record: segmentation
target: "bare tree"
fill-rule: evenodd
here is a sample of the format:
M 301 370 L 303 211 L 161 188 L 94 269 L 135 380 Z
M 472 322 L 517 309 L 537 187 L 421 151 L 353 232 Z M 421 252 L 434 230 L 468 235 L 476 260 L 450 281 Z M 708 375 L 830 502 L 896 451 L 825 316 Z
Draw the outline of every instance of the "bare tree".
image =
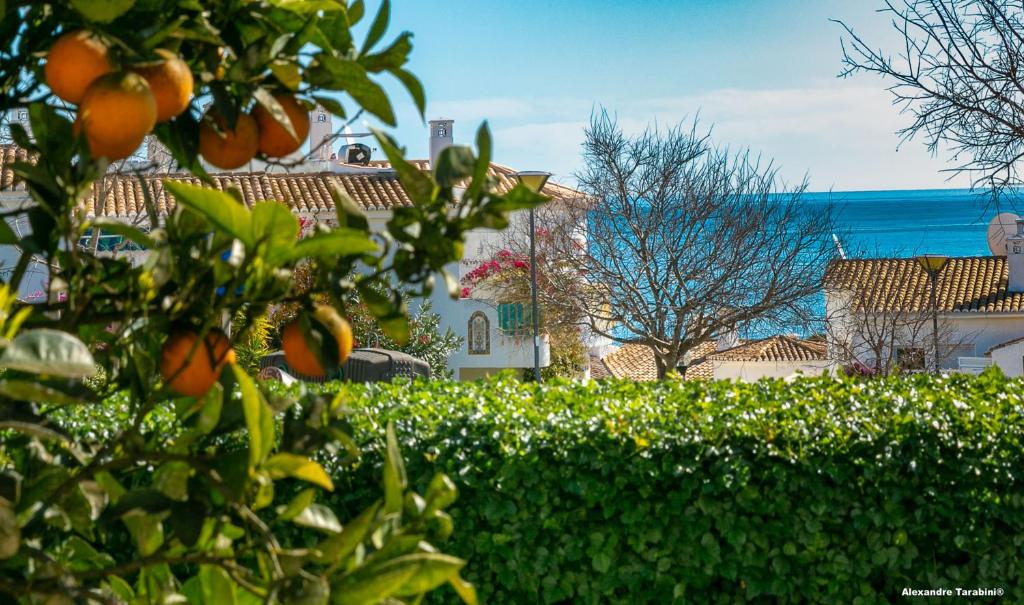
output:
M 607 112 L 596 113 L 585 133 L 583 169 L 576 177 L 585 197 L 558 200 L 540 212 L 541 253 L 537 258 L 549 287 L 539 289 L 543 306 L 573 305 L 558 316 L 576 318 L 592 332 L 620 343 L 640 343 L 652 348 L 660 377 L 680 366 L 694 347 L 748 325 L 763 330 L 784 326 L 790 328 L 814 314 L 823 269 L 836 252 L 830 238 L 834 225 L 831 205 L 809 207 L 801 202 L 806 183 L 790 190 L 778 179 L 775 167 L 745 152 L 736 153 L 713 147 L 705 134 L 698 133 L 696 124 L 661 130 L 650 128 L 636 136 L 626 136 Z M 508 246 L 528 246 L 528 238 L 511 231 Z
M 891 15 L 892 25 L 904 43 L 896 58 L 872 47 L 847 24 L 839 21 L 847 34 L 843 42 L 843 77 L 862 71 L 878 74 L 893 83 L 888 89 L 893 95 L 895 105 L 913 117 L 911 124 L 897 133 L 906 141 L 920 135 L 933 153 L 942 145 L 950 147 L 958 164 L 951 172 L 968 174 L 976 185 L 991 186 L 996 189 L 1020 183 L 1020 161 L 1024 153 L 1024 36 L 1024 4 L 1007 0 L 905 0 L 901 2 L 887 1 L 881 12 Z
M 831 358 L 848 371 L 882 377 L 904 372 L 924 371 L 932 367 L 934 362 L 933 315 L 931 311 L 921 308 L 904 309 L 888 306 L 865 308 L 862 301 L 870 300 L 874 286 L 867 283 L 850 283 L 839 292 L 830 292 L 830 302 L 827 314 L 826 331 Z M 950 359 L 960 346 L 971 341 L 973 336 L 958 331 L 955 324 L 941 314 L 937 320 L 940 365 Z

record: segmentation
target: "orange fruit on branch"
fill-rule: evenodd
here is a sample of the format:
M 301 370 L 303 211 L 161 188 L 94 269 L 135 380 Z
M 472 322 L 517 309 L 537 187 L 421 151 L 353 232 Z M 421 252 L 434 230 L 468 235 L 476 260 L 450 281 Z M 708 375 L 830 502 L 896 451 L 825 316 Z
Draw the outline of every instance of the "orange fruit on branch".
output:
M 259 135 L 256 120 L 250 115 L 244 113 L 240 114 L 233 129 L 229 129 L 227 120 L 214 110 L 209 110 L 200 125 L 199 140 L 199 152 L 209 164 L 222 169 L 232 169 L 240 167 L 250 161 L 257 152 Z
M 288 366 L 300 374 L 312 377 L 325 377 L 335 361 L 339 366 L 348 359 L 353 347 L 353 335 L 351 327 L 334 309 L 325 305 L 318 305 L 313 314 L 306 314 L 288 323 L 282 333 L 282 346 Z M 335 346 L 336 352 L 329 348 Z
M 78 30 L 61 35 L 48 51 L 44 71 L 44 75 L 47 86 L 60 98 L 70 103 L 77 104 L 81 102 L 91 84 L 100 77 L 114 70 L 109 58 L 107 45 L 91 32 L 83 30 Z
M 192 331 L 181 332 L 171 336 L 164 345 L 162 350 L 160 368 L 161 375 L 169 388 L 180 395 L 198 397 L 204 395 L 219 378 L 222 370 L 227 363 L 235 363 L 236 356 L 227 337 L 218 330 L 211 330 L 198 345 L 198 334 Z
M 294 152 L 305 142 L 308 137 L 310 126 L 309 112 L 294 96 L 286 95 L 274 97 L 283 109 L 297 137 L 293 137 L 280 122 L 276 120 L 271 112 L 261 105 L 257 104 L 254 113 L 259 129 L 259 151 L 269 157 L 284 157 Z
M 146 79 L 155 98 L 157 107 L 157 122 L 164 122 L 183 113 L 188 107 L 192 97 L 194 86 L 193 75 L 188 65 L 179 57 L 171 51 L 164 49 L 158 49 L 154 52 L 162 59 L 158 62 L 135 67 L 131 69 Z
M 156 102 L 146 81 L 139 75 L 129 72 L 116 72 L 102 76 L 92 83 L 81 103 L 76 121 L 76 129 L 84 132 L 93 156 L 117 160 L 128 157 L 139 147 L 156 122 L 157 111 Z

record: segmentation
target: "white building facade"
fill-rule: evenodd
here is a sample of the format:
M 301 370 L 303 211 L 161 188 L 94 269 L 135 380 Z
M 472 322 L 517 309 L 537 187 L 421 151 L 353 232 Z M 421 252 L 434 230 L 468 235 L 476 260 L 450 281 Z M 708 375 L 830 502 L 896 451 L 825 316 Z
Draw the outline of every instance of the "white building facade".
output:
M 373 231 L 382 232 L 395 207 L 412 204 L 387 162 L 371 161 L 369 147 L 351 140 L 338 151 L 328 138 L 332 136 L 330 114 L 315 109 L 311 114 L 311 160 L 292 167 L 252 165 L 250 169 L 210 174 L 218 189 L 236 188 L 250 207 L 257 201 L 272 199 L 287 204 L 299 218 L 309 222 L 333 225 L 337 219 L 330 191 L 337 185 L 364 209 Z M 475 380 L 507 369 L 520 370 L 534 366 L 533 337 L 524 331 L 522 309 L 510 309 L 500 301 L 480 296 L 452 299 L 442 285 L 431 294 L 432 309 L 440 316 L 440 330 L 450 329 L 464 340 L 461 349 L 449 358 L 449 367 L 458 379 Z M 86 215 L 121 221 L 148 229 L 142 185 L 136 176 L 111 175 L 95 186 L 93 194 L 84 201 Z M 469 232 L 463 261 L 450 264 L 446 269 L 457 279 L 491 257 L 504 241 L 500 232 L 482 229 Z M 11 145 L 0 145 L 0 206 L 7 208 L 32 203 L 25 189 L 16 182 L 10 164 L 26 155 Z M 160 213 L 165 214 L 173 210 L 173 198 L 162 189 L 162 178 L 195 180 L 187 175 L 154 173 L 144 179 Z M 452 119 L 431 121 L 430 153 L 434 157 L 454 141 Z M 508 191 L 517 184 L 514 170 L 492 163 L 489 173 L 499 191 Z M 37 296 L 46 280 L 46 267 L 39 266 L 21 293 L 23 297 Z M 114 254 L 143 256 L 145 252 L 119 249 L 111 236 L 109 242 L 102 235 L 97 242 L 81 242 L 102 251 L 108 245 Z M 0 247 L 0 274 L 11 269 L 19 256 L 15 249 Z M 549 183 L 542 192 L 554 198 L 580 195 L 572 190 Z M 545 368 L 550 362 L 550 346 L 546 336 L 540 337 L 540 365 Z M 148 158 L 162 168 L 166 158 L 155 144 L 147 152 Z M 422 170 L 430 170 L 430 161 L 413 161 Z M 526 220 L 526 213 L 517 213 L 512 220 Z M 344 163 L 346 158 L 359 158 L 359 164 Z M 23 232 L 28 226 L 19 224 L 15 227 Z

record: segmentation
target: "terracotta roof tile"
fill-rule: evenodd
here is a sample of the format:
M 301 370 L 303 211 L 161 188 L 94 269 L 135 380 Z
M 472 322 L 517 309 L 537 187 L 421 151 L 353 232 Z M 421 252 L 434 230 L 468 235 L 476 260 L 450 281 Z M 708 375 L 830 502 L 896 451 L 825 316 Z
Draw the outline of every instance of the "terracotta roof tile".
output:
M 590 355 L 590 377 L 595 380 L 613 377 L 613 375 L 602 359 L 596 355 Z
M 827 359 L 827 346 L 825 342 L 820 340 L 806 340 L 783 335 L 779 335 L 766 338 L 749 341 L 732 348 L 709 354 L 706 359 L 717 361 L 785 362 L 818 361 Z
M 858 293 L 853 302 L 853 311 L 921 311 L 930 309 L 928 275 L 913 258 L 882 258 L 878 259 L 851 259 L 836 261 L 829 267 L 825 282 L 828 289 L 848 290 Z M 1024 312 L 1024 293 L 1008 292 L 1008 269 L 1005 257 L 986 256 L 982 257 L 952 257 L 937 279 L 936 288 L 936 301 L 939 311 L 970 313 Z
M 606 356 L 602 360 L 612 376 L 641 381 L 657 380 L 657 369 L 653 353 L 649 346 L 638 344 L 625 344 Z M 687 355 L 688 361 L 684 379 L 689 380 L 709 380 L 713 378 L 713 367 L 707 360 L 708 355 L 715 350 L 715 343 L 710 340 L 697 346 Z
M 221 190 L 237 188 L 245 204 L 250 207 L 258 201 L 270 199 L 281 201 L 299 213 L 333 212 L 332 186 L 341 187 L 361 207 L 368 210 L 384 210 L 413 204 L 387 162 L 372 162 L 361 173 L 358 166 L 347 166 L 344 172 L 294 173 L 237 172 L 211 174 L 215 186 Z M 139 176 L 111 175 L 94 184 L 91 194 L 82 201 L 86 214 L 101 216 L 134 216 L 145 212 L 145 194 L 147 189 L 160 213 L 171 212 L 174 207 L 173 197 L 164 191 L 161 180 L 166 179 L 199 185 L 200 181 L 188 174 L 177 173 Z M 12 145 L 1 145 L 0 150 L 0 190 L 24 190 L 23 184 L 18 183 L 11 168 L 13 161 L 30 159 L 26 151 Z M 504 194 L 515 185 L 515 170 L 498 164 L 492 164 L 489 172 L 496 184 L 496 190 Z M 544 190 L 545 195 L 565 198 L 582 196 L 578 191 L 550 183 Z M 411 162 L 422 170 L 429 170 L 429 162 L 420 160 Z

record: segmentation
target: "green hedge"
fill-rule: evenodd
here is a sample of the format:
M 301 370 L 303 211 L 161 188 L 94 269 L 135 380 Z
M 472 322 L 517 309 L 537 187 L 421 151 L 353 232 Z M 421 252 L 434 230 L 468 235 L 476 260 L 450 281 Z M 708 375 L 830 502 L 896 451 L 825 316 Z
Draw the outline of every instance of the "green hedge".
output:
M 360 387 L 328 385 L 327 390 L 349 389 L 353 405 L 364 410 L 366 434 L 393 418 L 402 437 L 410 477 L 426 480 L 441 469 L 457 482 L 461 496 L 451 511 L 456 529 L 445 551 L 469 559 L 466 575 L 479 586 L 483 603 L 882 603 L 906 601 L 902 589 L 985 588 L 1003 590 L 1002 597 L 950 599 L 960 602 L 1024 602 L 1024 438 L 1023 383 L 991 373 L 981 377 L 911 378 L 866 382 L 825 378 L 738 384 L 612 382 L 535 386 L 506 379 L 480 383 L 422 383 Z M 334 494 L 333 506 L 354 512 L 379 492 L 366 489 L 380 474 L 372 447 L 361 466 Z

